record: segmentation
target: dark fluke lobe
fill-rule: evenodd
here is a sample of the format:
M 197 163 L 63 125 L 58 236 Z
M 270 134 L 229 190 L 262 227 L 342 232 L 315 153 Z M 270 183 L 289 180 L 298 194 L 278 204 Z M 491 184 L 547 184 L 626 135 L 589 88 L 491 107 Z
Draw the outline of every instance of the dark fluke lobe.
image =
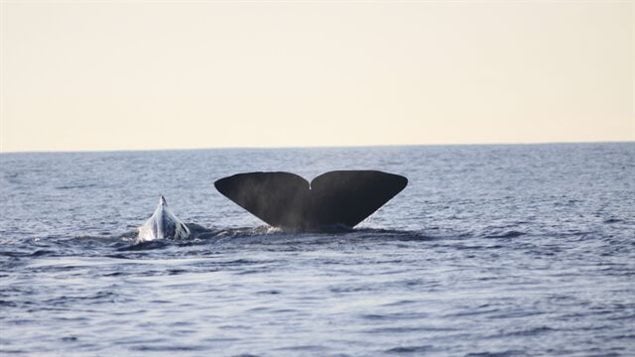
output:
M 216 190 L 270 225 L 290 230 L 318 230 L 326 227 L 339 225 L 353 227 L 369 216 L 406 187 L 408 180 L 403 176 L 377 171 L 331 171 L 318 176 L 310 183 L 300 176 L 286 172 L 262 172 L 242 173 L 220 179 L 215 182 Z

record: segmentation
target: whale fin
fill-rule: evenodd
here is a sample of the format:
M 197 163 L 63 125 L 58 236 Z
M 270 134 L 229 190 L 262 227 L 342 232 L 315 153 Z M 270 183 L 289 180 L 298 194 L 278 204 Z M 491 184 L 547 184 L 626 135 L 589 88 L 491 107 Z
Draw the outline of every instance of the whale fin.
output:
M 175 216 L 167 206 L 167 202 L 162 194 L 160 197 L 159 203 L 153 214 L 143 225 L 138 228 L 138 232 L 137 241 L 148 241 L 167 238 L 174 239 L 184 239 L 189 237 L 191 233 L 188 227 L 180 219 Z
M 234 202 L 270 225 L 293 230 L 318 230 L 324 227 L 340 225 L 351 227 L 355 226 L 377 210 L 407 186 L 407 179 L 402 176 L 376 171 L 331 171 L 316 177 L 310 184 L 300 176 L 285 172 L 263 172 L 243 173 L 220 179 L 214 183 L 218 191 Z

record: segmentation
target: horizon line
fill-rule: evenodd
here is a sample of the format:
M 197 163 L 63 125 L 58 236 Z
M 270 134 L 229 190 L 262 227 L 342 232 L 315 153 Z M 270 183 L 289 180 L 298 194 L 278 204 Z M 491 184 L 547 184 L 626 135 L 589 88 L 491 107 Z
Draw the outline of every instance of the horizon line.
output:
M 562 141 L 510 142 L 481 142 L 459 143 L 439 143 L 417 144 L 374 144 L 368 145 L 364 144 L 354 145 L 317 145 L 299 146 L 295 145 L 283 146 L 228 146 L 192 147 L 158 148 L 128 149 L 105 149 L 51 150 L 27 150 L 5 151 L 0 147 L 0 155 L 11 154 L 47 154 L 80 153 L 106 153 L 129 152 L 179 151 L 214 150 L 270 150 L 293 149 L 320 149 L 375 148 L 413 147 L 452 146 L 501 146 L 548 145 L 603 144 L 635 143 L 635 139 L 631 140 L 616 140 Z

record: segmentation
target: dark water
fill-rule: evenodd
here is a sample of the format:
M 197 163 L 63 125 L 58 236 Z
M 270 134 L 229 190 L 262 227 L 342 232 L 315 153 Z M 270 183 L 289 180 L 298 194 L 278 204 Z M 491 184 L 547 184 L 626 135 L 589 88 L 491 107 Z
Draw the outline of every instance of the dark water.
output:
M 0 155 L 0 354 L 17 353 L 32 355 L 173 355 L 422 355 L 523 356 L 548 355 L 635 355 L 635 143 L 563 145 L 414 147 L 327 149 L 224 150 Z M 377 169 L 408 176 L 409 187 L 350 233 L 290 234 L 270 229 L 216 192 L 212 184 L 215 179 L 239 172 L 259 170 L 286 170 L 309 178 L 334 169 Z M 207 228 L 189 242 L 163 241 L 134 245 L 134 229 L 152 214 L 160 194 L 164 194 L 176 216 Z

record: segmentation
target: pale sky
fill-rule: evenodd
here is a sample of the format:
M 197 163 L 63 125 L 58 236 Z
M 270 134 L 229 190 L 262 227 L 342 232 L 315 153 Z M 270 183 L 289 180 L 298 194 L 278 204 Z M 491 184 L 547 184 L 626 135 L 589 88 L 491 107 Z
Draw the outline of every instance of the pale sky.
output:
M 508 1 L 334 2 L 88 1 L 1 1 L 1 84 L 0 151 L 119 150 L 181 148 L 388 145 L 618 141 L 635 141 L 634 80 L 634 1 Z

